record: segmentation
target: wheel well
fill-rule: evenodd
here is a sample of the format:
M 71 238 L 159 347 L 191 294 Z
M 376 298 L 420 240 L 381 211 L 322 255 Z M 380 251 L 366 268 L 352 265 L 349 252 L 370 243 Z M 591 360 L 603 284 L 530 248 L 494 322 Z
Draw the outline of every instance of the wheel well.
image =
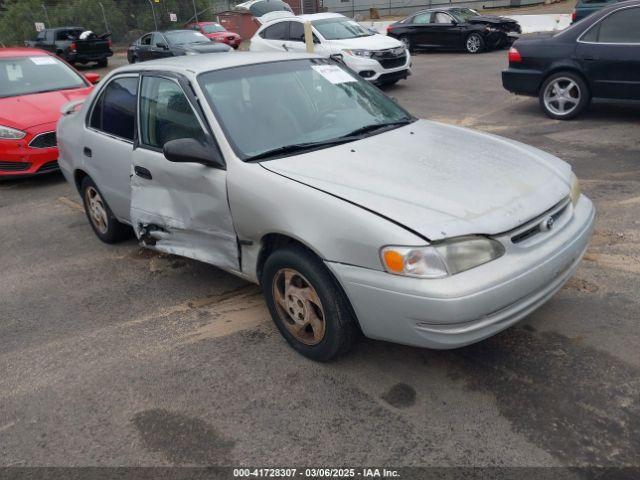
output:
M 568 72 L 576 75 L 580 77 L 587 87 L 588 98 L 592 97 L 591 96 L 591 87 L 587 79 L 584 75 L 578 68 L 571 66 L 556 66 L 548 72 L 543 78 L 540 83 L 538 87 L 538 91 L 539 93 L 545 81 L 552 75 L 562 72 Z
M 275 251 L 288 245 L 298 245 L 316 255 L 316 253 L 311 249 L 298 240 L 283 234 L 272 233 L 264 236 L 261 240 L 261 245 L 256 268 L 257 279 L 261 284 L 261 277 L 264 265 L 269 255 Z
M 273 233 L 262 236 L 261 243 L 262 244 L 258 258 L 256 269 L 258 282 L 262 285 L 261 278 L 264 264 L 271 253 L 288 245 L 297 245 L 303 248 L 319 258 L 321 258 L 318 254 L 306 245 L 298 240 L 283 234 Z M 330 275 L 334 280 L 337 288 L 341 290 L 347 301 L 348 308 L 350 309 L 358 329 L 362 332 L 359 320 L 352 305 L 341 284 L 335 277 L 331 271 L 327 269 Z
M 85 177 L 89 177 L 87 173 L 79 169 L 74 172 L 74 179 L 78 192 L 81 193 L 81 189 L 82 181 L 83 181 Z

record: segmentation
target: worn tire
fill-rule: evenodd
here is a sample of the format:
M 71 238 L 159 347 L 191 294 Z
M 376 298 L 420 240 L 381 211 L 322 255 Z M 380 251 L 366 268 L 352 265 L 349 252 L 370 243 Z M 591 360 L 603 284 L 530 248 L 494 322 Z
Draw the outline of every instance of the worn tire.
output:
M 299 245 L 292 245 L 276 250 L 266 260 L 261 278 L 262 289 L 273 320 L 281 334 L 296 351 L 310 359 L 322 362 L 330 361 L 348 352 L 358 335 L 359 330 L 350 305 L 346 296 L 323 262 L 313 253 Z M 314 345 L 305 344 L 293 335 L 284 324 L 277 307 L 273 292 L 274 283 L 277 273 L 283 269 L 293 269 L 300 273 L 310 284 L 315 290 L 321 302 L 324 319 L 324 335 L 321 341 Z
M 106 58 L 101 60 L 100 59 L 97 63 L 97 66 L 100 68 L 106 68 L 108 65 L 108 59 Z
M 134 232 L 131 227 L 120 222 L 116 218 L 97 187 L 91 178 L 87 176 L 83 180 L 81 184 L 81 192 L 85 213 L 94 232 L 100 240 L 108 244 L 113 244 L 132 237 Z M 101 229 L 95 222 L 90 212 L 89 201 L 90 190 L 99 196 L 104 207 L 106 215 L 106 229 Z
M 484 38 L 478 33 L 474 32 L 467 36 L 465 40 L 465 48 L 468 53 L 475 54 L 483 52 L 486 48 L 486 44 Z M 471 42 L 473 45 L 477 45 L 477 47 L 471 47 Z
M 588 86 L 581 76 L 570 71 L 560 71 L 554 73 L 547 77 L 540 88 L 538 95 L 540 107 L 547 116 L 553 119 L 560 120 L 570 120 L 578 116 L 586 109 L 590 102 L 591 98 Z M 576 83 L 579 90 L 580 99 L 574 110 L 567 114 L 563 115 L 559 115 L 551 110 L 549 108 L 546 104 L 544 95 L 550 84 L 561 78 L 566 78 Z

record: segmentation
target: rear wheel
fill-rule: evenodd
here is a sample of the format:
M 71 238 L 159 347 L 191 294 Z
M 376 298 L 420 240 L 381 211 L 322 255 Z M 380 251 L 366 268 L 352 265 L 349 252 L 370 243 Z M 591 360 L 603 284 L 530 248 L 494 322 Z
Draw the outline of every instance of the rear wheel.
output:
M 263 292 L 272 317 L 278 329 L 290 345 L 301 354 L 316 361 L 329 361 L 347 352 L 357 336 L 357 326 L 347 299 L 325 266 L 314 254 L 299 246 L 289 246 L 271 253 L 265 263 L 261 280 Z
M 97 62 L 97 66 L 101 68 L 104 68 L 108 66 L 108 59 L 106 58 L 104 59 L 102 59 Z
M 412 51 L 412 47 L 411 40 L 408 36 L 402 36 L 398 38 L 404 45 L 407 50 Z
M 473 54 L 482 52 L 485 48 L 485 42 L 483 38 L 480 34 L 476 33 L 471 33 L 467 38 L 465 42 L 465 46 L 468 53 L 472 53 Z
M 81 185 L 81 190 L 85 212 L 90 223 L 95 233 L 99 239 L 106 243 L 113 244 L 131 237 L 133 234 L 131 227 L 119 222 L 113 214 L 97 187 L 90 177 L 85 177 Z
M 590 96 L 587 85 L 580 76 L 572 72 L 558 72 L 547 78 L 540 89 L 539 96 L 540 106 L 547 116 L 554 119 L 567 120 L 574 118 L 578 115 L 586 108 L 590 101 Z

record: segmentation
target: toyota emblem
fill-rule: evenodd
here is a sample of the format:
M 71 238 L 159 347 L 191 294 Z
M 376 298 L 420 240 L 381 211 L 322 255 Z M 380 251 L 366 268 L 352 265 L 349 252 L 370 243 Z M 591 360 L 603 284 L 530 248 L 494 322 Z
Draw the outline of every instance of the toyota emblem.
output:
M 547 218 L 540 224 L 540 229 L 543 231 L 548 231 L 552 229 L 554 225 L 555 221 L 555 219 L 551 216 Z

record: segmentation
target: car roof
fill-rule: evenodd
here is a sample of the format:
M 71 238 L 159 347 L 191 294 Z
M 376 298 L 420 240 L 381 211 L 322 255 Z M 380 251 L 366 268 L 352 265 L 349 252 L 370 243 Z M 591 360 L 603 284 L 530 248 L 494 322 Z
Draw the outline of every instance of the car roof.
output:
M 309 58 L 322 58 L 318 55 L 303 53 L 271 52 L 232 52 L 222 53 L 171 57 L 134 64 L 117 68 L 114 72 L 121 73 L 136 71 L 155 71 L 162 70 L 172 72 L 188 72 L 195 75 L 205 72 L 248 65 Z
M 163 34 L 175 32 L 188 32 L 192 33 L 193 31 L 194 30 L 186 29 L 172 29 L 168 30 L 165 30 L 158 32 Z M 153 32 L 151 33 L 155 33 L 157 32 Z
M 24 47 L 11 47 L 9 48 L 0 48 L 0 58 L 17 57 L 23 57 L 38 56 L 51 55 L 50 53 L 43 50 L 39 49 Z
M 341 18 L 339 17 L 348 18 L 343 15 L 339 13 L 327 12 L 322 13 L 308 14 L 299 15 L 294 17 L 288 17 L 290 18 L 285 17 L 282 19 L 300 19 L 304 21 L 310 21 L 326 19 L 331 18 Z

